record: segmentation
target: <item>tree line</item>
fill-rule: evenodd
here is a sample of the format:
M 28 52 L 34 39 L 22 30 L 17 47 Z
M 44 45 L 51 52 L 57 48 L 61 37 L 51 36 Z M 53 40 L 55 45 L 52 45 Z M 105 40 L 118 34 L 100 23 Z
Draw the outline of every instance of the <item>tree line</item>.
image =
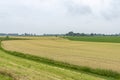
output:
M 5 33 L 0 33 L 0 36 L 120 36 L 120 32 L 119 34 L 105 34 L 91 33 L 76 33 L 72 31 L 69 32 L 65 34 L 45 34 L 41 35 L 33 33 L 25 33 L 21 34 L 15 33 L 7 33 L 9 34 Z
M 64 35 L 69 36 L 120 36 L 120 32 L 119 34 L 103 34 L 91 33 L 86 34 L 88 33 L 75 33 L 72 31 L 69 32 Z

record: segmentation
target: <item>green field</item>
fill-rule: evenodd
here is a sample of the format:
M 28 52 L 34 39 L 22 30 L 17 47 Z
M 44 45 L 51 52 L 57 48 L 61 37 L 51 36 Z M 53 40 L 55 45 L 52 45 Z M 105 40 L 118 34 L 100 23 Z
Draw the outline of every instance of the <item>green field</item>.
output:
M 4 48 L 8 50 L 14 51 L 21 52 L 28 54 L 34 55 L 47 58 L 54 60 L 60 61 L 76 65 L 92 67 L 92 68 L 109 69 L 115 71 L 116 71 L 120 72 L 120 54 L 120 43 L 105 43 L 91 42 L 75 41 L 71 41 L 66 39 L 53 37 L 42 37 L 32 40 L 21 40 L 7 41 L 3 41 L 2 43 Z M 100 64 L 97 64 L 98 63 Z
M 68 36 L 64 37 L 64 38 L 75 41 L 83 41 L 96 42 L 107 42 L 116 43 L 120 43 L 120 36 Z
M 104 59 L 106 58 L 105 54 L 104 57 L 99 61 L 100 58 L 96 58 L 93 56 L 96 56 L 96 53 L 92 54 L 91 58 L 87 59 L 90 55 L 87 55 L 90 53 L 86 53 L 86 55 L 84 55 L 82 54 L 82 57 L 77 58 L 77 56 L 80 56 L 79 53 L 79 48 L 76 48 L 81 46 L 85 47 L 89 45 L 87 48 L 90 49 L 89 47 L 94 46 L 100 46 L 104 45 L 104 47 L 108 47 L 104 49 L 108 49 L 114 47 L 113 51 L 114 53 L 114 49 L 118 48 L 118 51 L 117 51 L 119 54 L 119 44 L 114 43 L 107 44 L 109 43 L 91 43 L 71 41 L 58 37 L 38 37 L 34 38 L 30 37 L 24 37 L 26 38 L 33 39 L 31 40 L 19 40 L 3 41 L 2 43 L 2 47 L 8 50 L 17 51 L 19 51 L 18 52 L 14 52 L 3 50 L 4 49 L 0 48 L 0 70 L 2 70 L 2 72 L 6 72 L 10 74 L 16 80 L 120 80 L 118 77 L 120 77 L 119 74 L 116 73 L 118 72 L 110 72 L 106 70 L 100 70 L 101 69 L 96 70 L 91 68 L 95 68 L 99 66 L 99 64 L 94 65 L 92 65 L 96 67 L 88 66 L 87 68 L 78 66 L 74 66 L 73 64 L 85 65 L 83 60 L 87 60 L 91 62 L 88 64 L 92 64 L 92 62 L 94 62 L 93 59 L 96 59 L 94 64 L 99 62 L 102 60 L 108 60 L 102 67 L 105 69 L 109 67 L 104 68 L 105 64 L 110 65 L 111 65 L 111 68 L 116 71 L 117 70 L 119 70 L 119 60 L 116 64 L 116 61 L 112 53 L 111 54 L 112 58 L 109 59 L 113 59 L 112 62 L 108 59 Z M 0 75 L 0 80 L 10 80 L 4 75 Z M 76 50 L 74 51 L 72 52 L 68 50 Z M 98 53 L 99 51 L 96 47 L 96 51 L 98 50 Z M 65 54 L 68 52 L 69 52 L 69 54 Z M 27 55 L 26 52 L 26 51 L 28 51 Z M 73 55 L 73 52 L 74 52 L 75 55 Z M 118 58 L 120 57 L 117 54 Z M 67 62 L 67 63 L 64 63 L 64 61 Z M 75 61 L 80 61 L 80 63 L 78 62 Z M 21 53 L 17 53 L 19 52 L 23 52 Z M 62 52 L 61 54 L 60 56 L 60 52 Z M 71 62 L 70 65 L 68 63 Z M 114 63 L 115 65 L 111 64 Z M 80 51 L 82 50 L 81 48 Z M 25 51 L 20 51 L 23 50 Z M 54 58 L 51 57 L 53 56 Z
M 0 69 L 2 69 L 2 70 L 10 72 L 13 77 L 17 80 L 104 80 L 102 79 L 107 80 L 117 80 L 115 79 L 104 77 L 98 76 L 91 74 L 84 73 L 82 72 L 78 72 L 70 70 L 69 70 L 62 68 L 57 67 L 48 65 L 47 64 L 39 63 L 34 61 L 28 60 L 14 56 L 8 54 L 2 51 L 0 51 Z M 0 76 L 1 79 L 0 80 L 7 80 L 6 77 L 4 77 Z

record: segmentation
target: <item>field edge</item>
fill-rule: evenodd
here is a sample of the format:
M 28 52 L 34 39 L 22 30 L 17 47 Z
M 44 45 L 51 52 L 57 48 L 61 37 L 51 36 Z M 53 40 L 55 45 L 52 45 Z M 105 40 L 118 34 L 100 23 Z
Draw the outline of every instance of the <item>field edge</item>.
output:
M 120 73 L 110 70 L 98 69 L 93 69 L 89 67 L 84 66 L 80 66 L 67 63 L 63 62 L 50 59 L 42 57 L 32 55 L 28 54 L 20 53 L 22 52 L 11 51 L 5 50 L 2 46 L 2 41 L 3 41 L 5 40 L 1 40 L 0 43 L 0 50 L 1 50 L 11 55 L 12 55 L 23 58 L 30 60 L 37 61 L 35 62 L 40 62 L 54 66 L 60 67 L 63 68 L 73 70 L 79 72 L 83 71 L 81 72 L 89 73 L 97 75 L 106 77 L 110 77 L 118 79 L 120 79 Z

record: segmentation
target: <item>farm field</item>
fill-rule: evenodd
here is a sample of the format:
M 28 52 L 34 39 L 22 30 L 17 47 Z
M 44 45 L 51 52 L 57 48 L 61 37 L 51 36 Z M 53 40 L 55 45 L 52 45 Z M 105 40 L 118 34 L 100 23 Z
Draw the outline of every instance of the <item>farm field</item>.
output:
M 29 60 L 22 58 L 11 55 L 8 54 L 0 50 L 0 71 L 9 73 L 14 79 L 5 77 L 5 76 L 0 75 L 0 80 L 118 80 L 116 79 L 110 78 L 98 76 L 97 75 L 89 74 L 81 72 L 77 72 L 75 71 L 69 70 L 62 68 L 57 67 L 48 65 L 48 64 L 39 63 L 31 60 Z
M 2 45 L 5 49 L 13 51 L 22 52 L 28 54 L 34 55 L 51 59 L 59 61 L 65 62 L 76 65 L 83 66 L 87 66 L 93 68 L 105 69 L 120 72 L 120 43 L 116 43 L 96 42 L 90 42 L 76 41 L 72 41 L 58 37 L 31 37 L 32 40 L 22 40 L 4 41 L 3 40 Z M 30 37 L 25 37 L 28 38 Z
M 96 42 L 107 42 L 116 43 L 120 43 L 120 36 L 68 36 L 64 37 L 64 38 L 75 41 L 83 41 Z

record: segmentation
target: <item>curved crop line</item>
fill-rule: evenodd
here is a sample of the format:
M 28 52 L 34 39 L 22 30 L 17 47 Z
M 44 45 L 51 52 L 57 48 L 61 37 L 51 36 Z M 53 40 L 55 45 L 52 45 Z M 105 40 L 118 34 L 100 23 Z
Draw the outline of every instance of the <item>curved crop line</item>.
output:
M 89 73 L 101 76 L 115 78 L 116 79 L 120 79 L 120 73 L 110 70 L 99 69 L 95 69 L 88 67 L 84 66 L 80 66 L 67 63 L 63 62 L 50 59 L 46 58 L 33 55 L 21 53 L 22 52 L 10 51 L 6 50 L 3 48 L 1 42 L 3 41 L 0 41 L 0 50 L 1 50 L 11 55 L 12 55 L 23 58 L 30 60 L 37 61 L 35 62 L 40 62 L 46 64 L 58 67 L 67 69 L 72 70 L 79 72 L 82 72 L 80 71 L 87 73 Z

